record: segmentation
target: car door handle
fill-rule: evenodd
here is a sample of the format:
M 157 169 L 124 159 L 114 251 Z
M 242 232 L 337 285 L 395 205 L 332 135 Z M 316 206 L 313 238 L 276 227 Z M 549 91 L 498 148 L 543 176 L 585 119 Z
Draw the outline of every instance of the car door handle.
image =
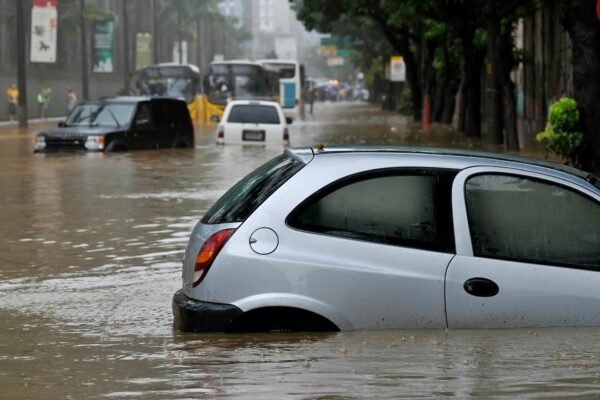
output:
M 469 294 L 473 296 L 480 297 L 493 297 L 499 293 L 499 288 L 497 284 L 491 280 L 486 278 L 478 277 L 474 277 L 466 281 L 463 286 L 464 290 Z

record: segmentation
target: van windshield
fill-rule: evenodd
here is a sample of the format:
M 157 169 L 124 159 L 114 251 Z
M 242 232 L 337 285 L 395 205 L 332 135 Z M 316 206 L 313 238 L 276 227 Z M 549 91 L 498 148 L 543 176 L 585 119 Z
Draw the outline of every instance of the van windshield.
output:
M 201 222 L 205 224 L 216 224 L 238 222 L 243 222 L 249 216 L 271 195 L 289 179 L 299 171 L 305 164 L 284 154 L 264 164 L 242 179 L 228 191 L 211 207 L 203 218 Z

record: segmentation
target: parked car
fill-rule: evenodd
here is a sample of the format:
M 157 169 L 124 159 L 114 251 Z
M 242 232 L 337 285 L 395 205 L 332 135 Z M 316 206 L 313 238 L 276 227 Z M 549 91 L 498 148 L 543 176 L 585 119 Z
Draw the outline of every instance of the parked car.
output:
M 37 133 L 34 152 L 71 151 L 118 151 L 182 147 L 194 147 L 194 131 L 186 103 L 180 100 L 168 98 L 131 97 L 115 97 L 81 103 L 70 113 L 65 121 L 60 121 L 58 129 Z
M 186 331 L 354 330 L 359 329 L 545 327 L 554 326 L 600 326 L 600 184 L 596 177 L 555 163 L 498 154 L 425 148 L 317 148 L 289 149 L 245 177 L 220 198 L 193 229 L 183 260 L 183 288 L 173 296 L 174 328 Z
M 292 119 L 284 116 L 283 111 L 279 103 L 271 101 L 249 100 L 236 100 L 228 103 L 224 111 L 222 119 L 217 128 L 217 144 L 235 144 L 252 145 L 257 144 L 261 145 L 272 144 L 288 146 L 289 142 L 289 135 L 288 124 L 292 124 Z

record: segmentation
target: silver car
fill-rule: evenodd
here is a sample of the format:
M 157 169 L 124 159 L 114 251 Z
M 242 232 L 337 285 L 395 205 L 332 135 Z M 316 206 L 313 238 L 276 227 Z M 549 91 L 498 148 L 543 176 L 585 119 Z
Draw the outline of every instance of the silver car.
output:
M 245 177 L 216 202 L 193 230 L 183 261 L 183 288 L 173 296 L 174 328 L 186 331 L 324 331 L 370 329 L 547 327 L 552 326 L 600 326 L 600 183 L 594 176 L 559 164 L 498 154 L 429 148 L 318 148 L 290 149 Z

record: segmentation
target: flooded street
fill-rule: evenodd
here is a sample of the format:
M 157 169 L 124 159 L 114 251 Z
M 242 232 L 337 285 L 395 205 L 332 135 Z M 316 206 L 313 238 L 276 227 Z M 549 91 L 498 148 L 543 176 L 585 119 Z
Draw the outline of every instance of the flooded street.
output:
M 226 189 L 257 166 L 282 152 L 282 147 L 252 147 L 216 146 L 212 128 L 196 126 L 196 148 L 108 154 L 33 154 L 33 135 L 45 125 L 35 125 L 27 133 L 12 127 L 0 127 L 0 243 L 0 399 L 180 399 L 225 397 L 239 399 L 262 399 L 465 398 L 600 398 L 600 329 L 370 331 L 329 334 L 181 334 L 172 330 L 171 298 L 181 286 L 181 261 L 190 231 L 203 213 Z M 498 150 L 464 138 L 445 127 L 434 127 L 427 136 L 403 117 L 360 103 L 315 104 L 315 118 L 294 122 L 290 130 L 291 146 L 346 144 L 411 144 Z M 520 154 L 541 156 L 539 148 L 530 145 Z

